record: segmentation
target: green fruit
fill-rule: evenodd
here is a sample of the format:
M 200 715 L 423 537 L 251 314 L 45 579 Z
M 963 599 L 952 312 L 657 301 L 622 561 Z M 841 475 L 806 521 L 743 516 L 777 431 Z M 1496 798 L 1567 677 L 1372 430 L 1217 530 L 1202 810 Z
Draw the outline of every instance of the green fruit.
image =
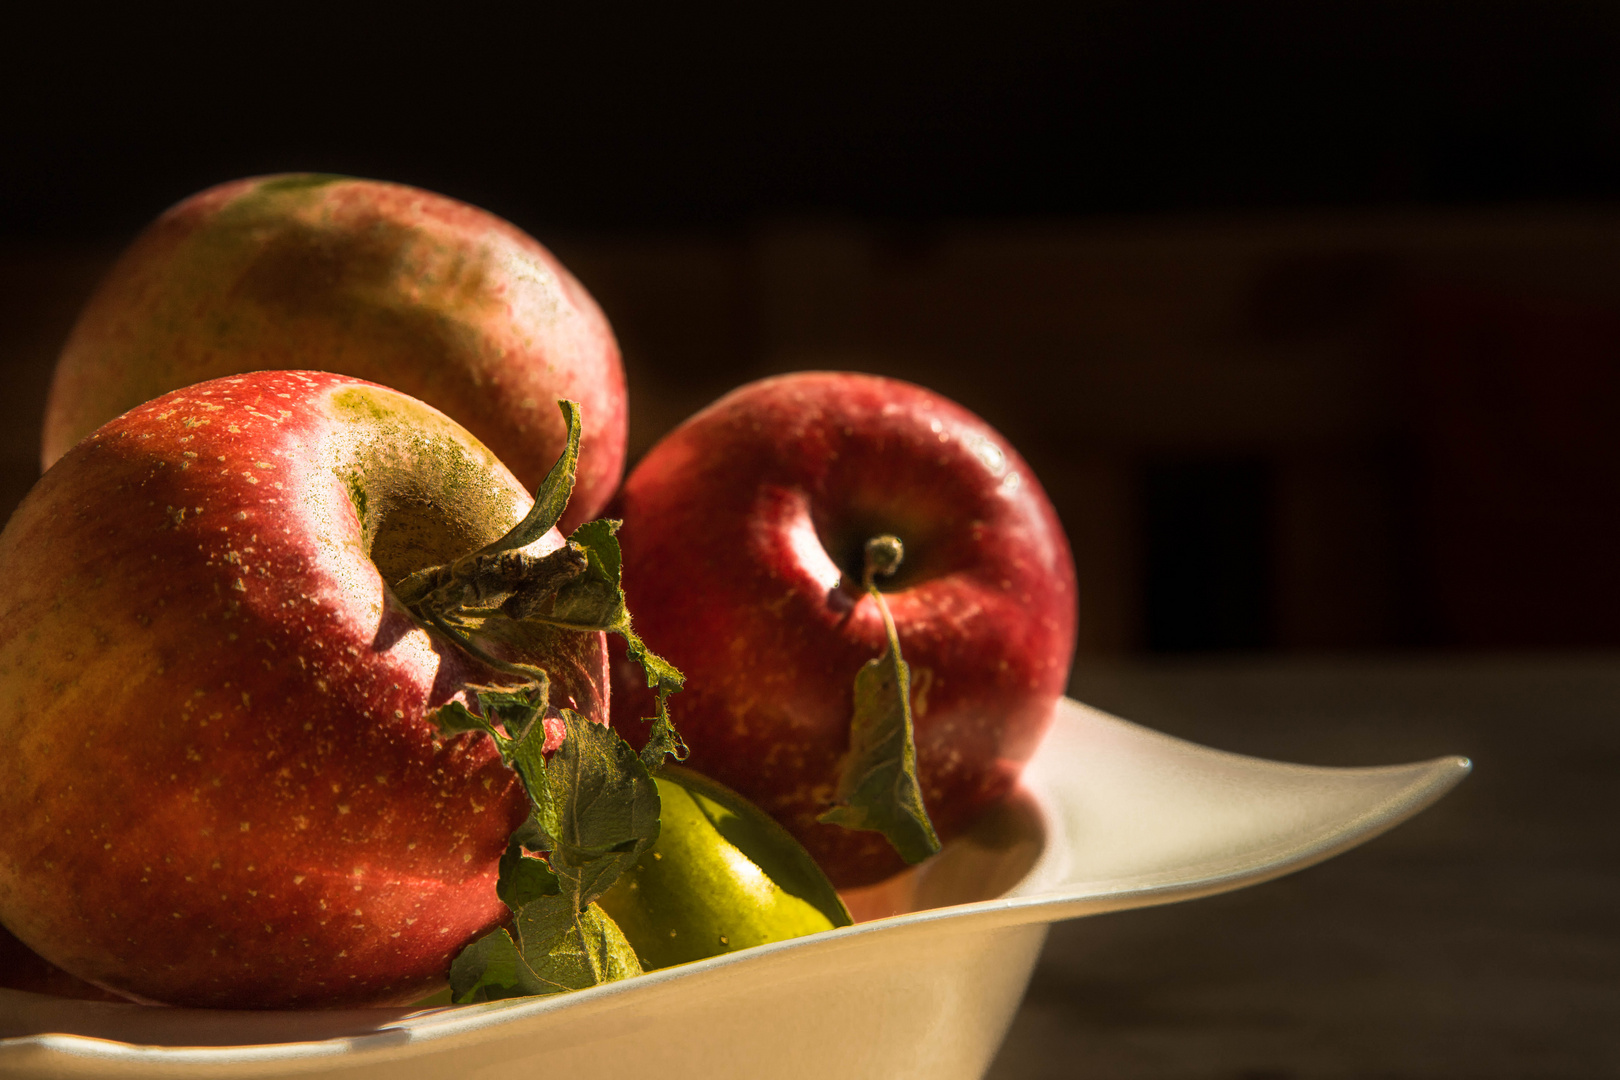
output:
M 662 802 L 660 839 L 598 900 L 630 942 L 645 969 L 656 969 L 849 924 L 853 922 L 832 885 L 803 848 L 777 823 L 733 791 L 689 770 L 667 764 L 655 777 Z

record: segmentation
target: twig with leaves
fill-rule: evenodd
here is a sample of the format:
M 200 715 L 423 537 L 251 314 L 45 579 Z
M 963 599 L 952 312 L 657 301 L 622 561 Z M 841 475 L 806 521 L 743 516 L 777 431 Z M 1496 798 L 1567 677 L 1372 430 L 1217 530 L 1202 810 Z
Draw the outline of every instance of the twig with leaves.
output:
M 518 775 L 529 797 L 531 815 L 511 837 L 501 861 L 497 893 L 513 914 L 509 924 L 464 948 L 451 967 L 451 993 L 458 1003 L 577 989 L 639 973 L 642 968 L 622 934 L 594 901 L 658 839 L 660 806 L 652 775 L 669 755 L 682 760 L 687 752 L 669 717 L 668 697 L 682 686 L 681 672 L 646 647 L 632 629 L 620 582 L 621 560 L 614 521 L 599 520 L 580 525 L 560 548 L 539 557 L 523 551 L 552 530 L 567 504 L 577 469 L 581 417 L 576 402 L 559 402 L 568 428 L 568 447 L 542 483 L 529 513 L 504 536 L 476 552 L 411 574 L 395 586 L 395 594 L 418 619 L 494 670 L 519 680 L 513 685 L 472 687 L 479 711 L 451 701 L 432 717 L 446 734 L 477 732 L 491 737 L 504 762 Z M 542 668 L 493 656 L 473 636 L 498 620 L 533 623 L 581 633 L 609 632 L 621 635 L 656 693 L 656 711 L 647 742 L 639 755 L 610 727 L 549 704 L 549 678 Z

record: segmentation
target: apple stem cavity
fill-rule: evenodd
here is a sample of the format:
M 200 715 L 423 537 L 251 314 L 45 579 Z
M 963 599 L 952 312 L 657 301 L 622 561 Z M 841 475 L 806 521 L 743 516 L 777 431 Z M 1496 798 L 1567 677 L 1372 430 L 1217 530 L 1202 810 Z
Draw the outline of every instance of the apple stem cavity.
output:
M 925 808 L 918 778 L 914 732 L 910 701 L 910 669 L 901 655 L 897 629 L 885 599 L 876 584 L 876 576 L 892 576 L 904 558 L 904 546 L 897 536 L 885 534 L 869 538 L 864 547 L 863 588 L 876 604 L 885 628 L 886 648 L 880 657 L 866 662 L 856 676 L 849 746 L 841 770 L 834 805 L 817 820 L 849 829 L 880 832 L 908 864 L 915 864 L 940 851 L 941 844 Z
M 634 950 L 596 900 L 655 842 L 659 834 L 660 802 L 653 776 L 668 757 L 683 760 L 688 751 L 669 718 L 668 699 L 684 682 L 680 671 L 647 648 L 632 629 L 622 589 L 616 521 L 598 520 L 577 527 L 562 547 L 540 557 L 521 551 L 550 532 L 565 510 L 575 478 L 581 427 L 578 404 L 559 401 L 568 429 L 567 447 L 540 487 L 530 512 L 504 536 L 476 552 L 409 574 L 393 592 L 418 620 L 488 667 L 521 680 L 514 686 L 473 686 L 477 712 L 454 700 L 437 710 L 432 718 L 445 734 L 486 734 L 527 791 L 531 815 L 511 837 L 500 865 L 497 894 L 512 914 L 509 924 L 468 945 L 452 963 L 452 998 L 460 1004 L 583 988 L 642 972 Z M 540 668 L 502 660 L 477 643 L 477 634 L 502 619 L 584 633 L 615 632 L 626 639 L 630 657 L 642 665 L 658 702 L 647 742 L 639 755 L 612 727 L 549 705 L 549 675 Z

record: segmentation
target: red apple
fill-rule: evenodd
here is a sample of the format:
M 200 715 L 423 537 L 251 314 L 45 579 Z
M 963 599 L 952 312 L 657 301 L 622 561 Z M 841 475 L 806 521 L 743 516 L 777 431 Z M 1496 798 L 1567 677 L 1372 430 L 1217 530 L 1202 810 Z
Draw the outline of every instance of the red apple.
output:
M 942 840 L 961 832 L 981 811 L 1005 796 L 1048 723 L 1067 680 L 1075 633 L 1076 589 L 1071 554 L 1056 515 L 1027 465 L 995 431 L 964 408 L 916 385 L 853 373 L 804 373 L 769 379 L 738 389 L 691 418 L 657 445 L 631 474 L 619 498 L 624 587 L 642 637 L 686 673 L 680 724 L 692 751 L 688 765 L 738 790 L 788 826 L 841 888 L 876 882 L 904 865 L 879 833 L 850 831 L 815 820 L 831 804 L 849 739 L 855 674 L 885 649 L 885 630 L 875 601 L 860 590 L 864 541 L 885 532 L 904 541 L 905 562 L 883 588 L 909 665 L 919 777 L 927 809 Z M 646 703 L 627 678 L 614 702 L 627 737 Z
M 441 413 L 396 391 L 342 375 L 265 371 L 202 383 L 137 407 L 82 441 L 45 474 L 0 534 L 0 906 L 0 921 L 38 954 L 76 976 L 140 999 L 213 1008 L 404 1004 L 443 986 L 452 957 L 506 916 L 494 889 L 498 859 L 530 804 L 485 736 L 440 737 L 428 713 L 496 674 L 414 622 L 388 587 L 410 572 L 483 547 L 523 517 L 532 497 L 483 445 Z M 607 656 L 602 634 L 549 631 L 524 624 L 484 650 L 549 670 L 552 702 L 605 721 Z M 525 551 L 538 555 L 563 543 L 555 529 Z
M 47 962 L 29 949 L 0 926 L 0 988 L 28 991 L 33 993 L 86 1000 L 121 1001 L 125 999 L 74 977 Z
M 344 373 L 395 387 L 446 412 L 487 444 L 532 492 L 563 450 L 567 437 L 555 403 L 560 398 L 579 401 L 588 420 L 565 530 L 596 515 L 621 480 L 627 428 L 624 374 L 612 329 L 588 293 L 546 249 L 512 224 L 454 199 L 398 184 L 328 176 L 286 175 L 237 180 L 196 194 L 166 212 L 136 240 L 87 304 L 60 358 L 47 408 L 42 456 L 46 468 L 102 423 L 160 394 L 208 379 L 240 372 L 295 367 Z

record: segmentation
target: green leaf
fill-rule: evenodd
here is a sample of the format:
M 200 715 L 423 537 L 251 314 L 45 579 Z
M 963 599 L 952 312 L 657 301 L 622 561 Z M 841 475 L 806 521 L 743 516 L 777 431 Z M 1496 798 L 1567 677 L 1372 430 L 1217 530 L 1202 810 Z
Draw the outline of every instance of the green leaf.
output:
M 541 715 L 547 704 L 547 686 L 537 682 L 513 687 L 476 687 L 475 692 L 483 716 L 492 722 L 504 726 L 513 739 L 522 740 L 529 731 L 534 721 Z
M 528 989 L 526 993 L 554 993 L 575 990 L 643 973 L 634 952 L 615 923 L 594 903 L 577 912 L 570 912 L 557 901 L 542 901 L 528 906 L 515 920 L 524 982 L 539 989 Z
M 558 405 L 564 417 L 567 428 L 567 446 L 536 492 L 534 505 L 524 519 L 504 536 L 481 550 L 478 554 L 487 554 L 526 547 L 546 534 L 562 516 L 571 495 L 577 470 L 581 429 L 580 408 L 575 401 L 559 400 Z
M 546 851 L 552 848 L 560 820 L 558 800 L 550 782 L 544 748 L 547 736 L 544 723 L 537 723 L 530 719 L 519 738 L 508 740 L 501 748 L 505 763 L 518 774 L 528 794 L 531 807 L 531 817 L 525 824 L 534 828 L 535 835 L 527 844 L 533 850 Z M 480 693 L 481 707 L 484 698 Z
M 617 926 L 594 903 L 582 912 L 571 913 L 553 897 L 529 904 L 514 922 L 514 932 L 499 928 L 465 948 L 451 966 L 452 999 L 459 1004 L 575 990 L 643 973 L 639 961 Z
M 642 667 L 647 678 L 647 686 L 658 691 L 660 703 L 671 693 L 681 690 L 684 685 L 684 676 L 674 665 L 651 651 L 627 624 L 618 631 L 627 643 L 627 651 L 630 658 Z
M 472 731 L 484 733 L 501 742 L 501 736 L 487 720 L 469 710 L 460 702 L 452 701 L 432 712 L 429 718 L 443 733 L 451 735 Z
M 459 1004 L 466 1004 L 546 992 L 531 975 L 516 944 L 507 930 L 502 927 L 467 945 L 452 962 L 450 977 L 452 1000 Z
M 626 639 L 628 657 L 642 666 L 649 687 L 657 691 L 655 716 L 650 718 L 651 727 L 641 753 L 641 759 L 650 773 L 658 771 L 667 757 L 673 756 L 676 761 L 683 761 L 689 756 L 689 749 L 670 720 L 667 700 L 670 694 L 679 691 L 684 685 L 684 677 L 680 671 L 661 657 L 651 652 L 629 626 L 628 621 L 618 632 Z
M 669 719 L 666 711 L 661 705 L 658 715 L 652 718 L 648 736 L 640 755 L 643 766 L 651 773 L 659 771 L 668 756 L 678 761 L 683 761 L 689 756 L 689 749 Z
M 452 970 L 452 988 L 457 1002 L 576 989 L 641 971 L 624 936 L 594 902 L 659 836 L 660 803 L 656 784 L 633 749 L 610 727 L 592 722 L 570 710 L 561 710 L 566 738 L 548 761 L 538 748 L 544 741 L 544 724 L 531 723 L 522 739 L 509 740 L 510 760 L 530 791 L 534 813 L 512 836 L 501 860 L 497 893 L 514 913 L 511 930 L 485 936 L 463 951 Z M 514 694 L 479 693 L 481 709 L 513 705 Z M 546 861 L 525 856 L 524 849 L 548 852 Z
M 510 840 L 507 850 L 500 860 L 497 895 L 514 913 L 543 897 L 560 895 L 561 889 L 559 879 L 544 860 L 524 855 L 520 829 Z
M 554 843 L 551 837 L 538 823 L 532 815 L 509 836 L 509 843 L 519 844 L 525 851 L 542 852 L 549 851 Z
M 575 867 L 633 851 L 638 854 L 657 839 L 659 806 L 656 784 L 634 750 L 609 726 L 589 721 L 570 710 L 561 711 L 568 733 L 561 747 L 547 764 L 547 777 L 560 809 L 553 858 L 554 867 L 561 876 L 567 873 L 556 865 L 560 858 Z M 591 901 L 600 890 L 584 890 L 579 907 Z
M 668 755 L 684 761 L 689 751 L 669 717 L 666 698 L 684 686 L 684 676 L 675 666 L 651 651 L 633 630 L 620 583 L 622 559 L 616 535 L 620 522 L 604 519 L 581 524 L 568 539 L 587 553 L 587 570 L 558 589 L 548 611 L 534 613 L 532 619 L 563 628 L 615 632 L 626 640 L 628 656 L 642 667 L 649 687 L 657 690 L 657 711 L 640 757 L 648 771 L 656 771 Z
M 856 676 L 850 742 L 835 797 L 838 802 L 817 820 L 851 829 L 881 832 L 908 863 L 914 864 L 938 852 L 941 845 L 926 812 L 918 780 L 910 701 L 909 668 L 901 656 L 897 632 L 883 596 L 871 585 L 868 590 L 880 607 L 889 643 L 881 657 L 866 662 Z
M 614 631 L 629 624 L 620 583 L 620 550 L 615 535 L 619 522 L 601 519 L 580 525 L 569 537 L 569 541 L 584 549 L 587 555 L 587 567 L 583 573 L 562 585 L 551 600 L 548 610 L 535 614 L 533 618 L 553 625 L 580 630 Z

